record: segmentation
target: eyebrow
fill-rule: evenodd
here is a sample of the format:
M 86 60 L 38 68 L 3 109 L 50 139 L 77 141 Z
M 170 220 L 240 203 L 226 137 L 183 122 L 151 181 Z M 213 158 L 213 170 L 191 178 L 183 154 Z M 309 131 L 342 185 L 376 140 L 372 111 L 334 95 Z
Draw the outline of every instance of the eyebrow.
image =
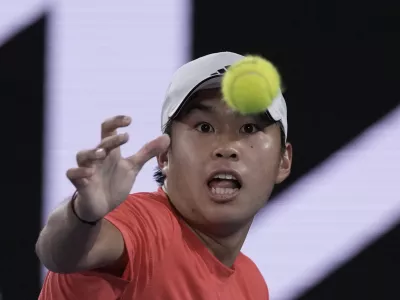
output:
M 192 102 L 194 103 L 190 103 L 182 113 L 183 116 L 188 116 L 196 110 L 208 113 L 214 113 L 215 111 L 215 107 L 211 105 L 207 105 L 201 102 Z M 268 126 L 274 123 L 276 123 L 276 121 L 272 119 L 270 115 L 265 113 L 260 113 L 258 114 L 254 114 L 247 116 L 253 118 L 255 122 L 264 124 L 264 126 Z M 239 117 L 243 117 L 243 115 L 236 111 L 234 111 L 235 116 Z
M 185 115 L 187 115 L 191 113 L 195 110 L 197 110 L 209 113 L 214 111 L 214 107 L 207 105 L 206 105 L 202 103 L 194 103 L 190 105 L 189 105 L 185 111 L 184 112 Z

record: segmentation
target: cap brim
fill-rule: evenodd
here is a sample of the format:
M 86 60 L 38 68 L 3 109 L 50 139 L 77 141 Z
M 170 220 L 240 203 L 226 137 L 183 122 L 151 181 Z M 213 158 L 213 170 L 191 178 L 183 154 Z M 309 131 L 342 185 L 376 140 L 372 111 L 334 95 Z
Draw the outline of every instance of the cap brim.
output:
M 207 79 L 198 85 L 190 94 L 191 95 L 196 92 L 202 90 L 218 88 L 221 88 L 222 76 L 214 76 L 216 77 L 211 77 Z
M 170 118 L 175 118 L 180 112 L 185 105 L 186 105 L 193 95 L 195 93 L 201 90 L 205 90 L 209 89 L 220 88 L 222 80 L 222 76 L 218 74 L 218 76 L 209 77 L 205 79 L 192 89 L 185 98 L 180 105 L 169 117 Z

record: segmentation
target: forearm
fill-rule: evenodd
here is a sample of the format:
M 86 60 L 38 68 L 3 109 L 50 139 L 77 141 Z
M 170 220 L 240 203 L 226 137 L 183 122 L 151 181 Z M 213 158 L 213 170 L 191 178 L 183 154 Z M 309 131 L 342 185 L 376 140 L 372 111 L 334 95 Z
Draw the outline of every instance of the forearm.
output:
M 102 222 L 92 226 L 81 222 L 74 214 L 72 210 L 70 201 L 67 201 L 61 205 L 51 214 L 45 227 L 42 231 L 38 239 L 36 246 L 36 252 L 42 263 L 51 271 L 63 273 L 75 272 L 89 267 L 97 263 L 94 261 L 90 262 L 89 255 L 99 237 L 102 225 Z

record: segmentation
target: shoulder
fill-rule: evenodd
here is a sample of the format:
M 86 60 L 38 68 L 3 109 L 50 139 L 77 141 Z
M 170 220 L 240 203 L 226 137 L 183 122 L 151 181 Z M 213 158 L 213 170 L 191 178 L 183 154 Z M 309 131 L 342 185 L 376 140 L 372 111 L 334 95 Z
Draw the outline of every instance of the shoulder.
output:
M 157 248 L 159 253 L 170 244 L 172 238 L 179 227 L 178 221 L 169 203 L 167 195 L 160 189 L 156 192 L 151 193 L 147 192 L 135 193 L 128 196 L 124 202 L 106 216 L 105 219 L 115 226 L 121 232 L 126 248 L 131 252 L 136 252 L 136 257 L 140 249 L 148 251 L 149 248 Z
M 113 224 L 118 223 L 123 223 L 126 225 L 134 225 L 138 226 L 142 225 L 151 226 L 146 229 L 155 229 L 154 227 L 160 224 L 164 226 L 172 225 L 176 221 L 176 217 L 170 207 L 166 194 L 160 189 L 156 192 L 143 192 L 130 194 L 125 201 L 110 213 L 105 218 Z
M 238 262 L 240 266 L 241 269 L 250 272 L 257 274 L 258 274 L 262 277 L 261 273 L 256 265 L 251 258 L 242 253 L 240 253 L 238 257 Z
M 127 198 L 117 209 L 124 209 L 128 210 L 132 208 L 139 209 L 145 211 L 149 211 L 156 212 L 160 211 L 164 213 L 167 212 L 168 214 L 172 213 L 166 194 L 161 190 L 156 191 L 158 192 L 141 192 L 130 194 Z
M 269 294 L 267 284 L 261 272 L 257 266 L 252 259 L 242 253 L 238 257 L 238 267 L 241 275 L 247 286 L 261 294 Z
M 170 246 L 179 228 L 179 224 L 177 219 L 172 210 L 166 195 L 162 190 L 152 193 L 145 192 L 130 194 L 125 201 L 104 218 L 117 228 L 122 236 L 124 243 L 128 260 L 128 264 L 123 275 L 124 278 L 138 278 L 142 276 L 149 279 L 151 274 L 155 273 L 154 269 L 158 262 L 163 258 L 166 251 Z

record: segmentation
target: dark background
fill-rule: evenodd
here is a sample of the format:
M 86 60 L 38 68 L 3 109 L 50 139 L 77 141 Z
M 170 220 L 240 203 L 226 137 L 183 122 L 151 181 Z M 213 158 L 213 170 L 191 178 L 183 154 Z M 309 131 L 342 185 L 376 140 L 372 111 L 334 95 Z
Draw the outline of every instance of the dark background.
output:
M 278 187 L 277 193 L 286 188 L 399 105 L 398 89 L 400 57 L 400 1 L 291 1 L 228 1 L 194 0 L 194 7 L 192 53 L 193 59 L 212 52 L 227 50 L 247 54 L 261 54 L 275 63 L 282 74 L 286 89 L 285 95 L 289 109 L 289 140 L 294 146 L 294 158 L 293 173 L 287 182 Z M 45 83 L 45 35 L 48 16 L 45 15 L 12 38 L 0 48 L 0 97 L 2 105 L 1 123 L 2 141 L 1 220 L 2 235 L 0 285 L 4 300 L 15 299 L 36 299 L 40 289 L 40 267 L 34 252 L 34 245 L 40 229 L 43 127 L 43 115 Z M 400 299 L 397 281 L 400 277 L 400 225 L 396 227 L 366 248 L 355 258 L 328 276 L 313 288 L 299 295 L 298 299 Z
M 41 224 L 42 153 L 43 137 L 43 111 L 45 87 L 44 83 L 45 57 L 45 40 L 46 16 L 43 17 L 4 44 L 0 48 L 0 98 L 2 107 L 0 120 L 1 136 L 1 157 L 2 173 L 0 182 L 1 192 L 1 248 L 0 287 L 3 296 L 2 300 L 24 300 L 37 299 L 40 286 L 40 265 L 34 251 Z

